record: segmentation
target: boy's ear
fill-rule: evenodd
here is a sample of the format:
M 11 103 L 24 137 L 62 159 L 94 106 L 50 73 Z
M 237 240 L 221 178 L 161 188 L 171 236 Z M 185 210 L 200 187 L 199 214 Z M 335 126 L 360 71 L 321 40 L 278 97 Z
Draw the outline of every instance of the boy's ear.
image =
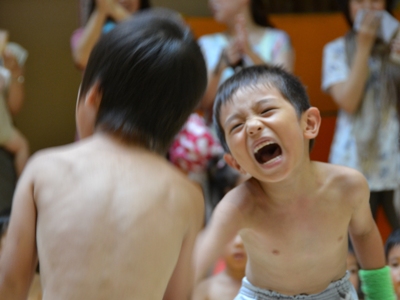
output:
M 314 107 L 310 107 L 306 112 L 305 110 L 303 117 L 304 122 L 304 130 L 303 128 L 305 138 L 310 139 L 310 140 L 315 138 L 318 134 L 321 122 L 321 117 L 318 108 Z
M 242 174 L 246 175 L 248 173 L 240 166 L 232 155 L 228 153 L 225 153 L 223 157 L 227 164 L 234 169 L 238 171 Z
M 99 108 L 101 101 L 102 97 L 102 93 L 100 91 L 98 82 L 96 82 L 89 90 L 84 97 L 83 102 L 84 100 L 84 105 L 93 109 L 97 112 Z

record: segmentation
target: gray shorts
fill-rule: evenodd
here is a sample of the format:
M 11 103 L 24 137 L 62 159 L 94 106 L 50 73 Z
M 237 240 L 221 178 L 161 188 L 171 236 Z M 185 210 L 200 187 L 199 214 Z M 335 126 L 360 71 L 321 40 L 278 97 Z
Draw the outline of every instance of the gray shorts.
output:
M 234 300 L 249 300 L 253 299 L 258 300 L 358 300 L 357 292 L 349 280 L 350 275 L 348 271 L 345 276 L 341 279 L 334 282 L 330 283 L 326 290 L 318 294 L 302 295 L 289 296 L 280 294 L 276 292 L 259 288 L 252 285 L 245 277 L 242 281 L 242 285 L 239 293 Z

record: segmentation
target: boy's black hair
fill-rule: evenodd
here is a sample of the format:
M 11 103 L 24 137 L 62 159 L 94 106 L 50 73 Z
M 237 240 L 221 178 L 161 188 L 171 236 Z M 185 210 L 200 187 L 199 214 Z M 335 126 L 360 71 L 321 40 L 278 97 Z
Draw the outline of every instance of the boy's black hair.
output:
M 353 26 L 353 22 L 351 19 L 349 7 L 349 2 L 352 0 L 337 0 L 338 5 L 344 16 L 349 26 L 351 27 Z M 393 4 L 393 0 L 386 0 L 386 5 L 385 10 L 391 14 L 392 14 Z
M 213 121 L 216 128 L 217 134 L 225 151 L 229 153 L 230 151 L 225 138 L 224 130 L 220 122 L 220 116 L 221 108 L 224 104 L 229 102 L 240 89 L 245 88 L 256 88 L 257 85 L 262 84 L 275 87 L 279 90 L 283 97 L 291 103 L 295 109 L 300 119 L 301 114 L 311 107 L 309 101 L 305 88 L 298 78 L 277 66 L 258 65 L 244 68 L 224 82 L 219 88 L 217 94 L 214 104 L 213 115 Z M 314 140 L 310 140 L 310 151 L 312 147 Z
M 388 255 L 391 249 L 395 246 L 400 245 L 400 228 L 399 228 L 397 229 L 396 229 L 391 233 L 386 241 L 385 246 L 385 255 L 387 261 L 388 259 Z
M 102 36 L 92 51 L 85 71 L 80 90 L 80 100 L 94 84 L 98 83 L 101 99 L 96 121 L 96 126 L 107 132 L 121 136 L 127 142 L 133 141 L 142 145 L 149 149 L 162 153 L 167 150 L 173 138 L 181 128 L 189 115 L 195 108 L 203 95 L 207 84 L 207 74 L 205 62 L 202 53 L 189 28 L 178 14 L 171 10 L 161 8 L 142 11 L 138 13 L 132 18 L 120 23 L 108 33 Z

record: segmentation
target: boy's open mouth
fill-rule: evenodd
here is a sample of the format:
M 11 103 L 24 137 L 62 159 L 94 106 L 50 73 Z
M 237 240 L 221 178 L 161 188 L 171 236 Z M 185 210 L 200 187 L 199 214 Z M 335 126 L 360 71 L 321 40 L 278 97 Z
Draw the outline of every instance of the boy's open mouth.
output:
M 256 159 L 260 164 L 264 164 L 276 158 L 282 154 L 282 152 L 281 147 L 277 144 L 270 141 L 263 143 L 258 146 L 254 149 L 254 155 Z

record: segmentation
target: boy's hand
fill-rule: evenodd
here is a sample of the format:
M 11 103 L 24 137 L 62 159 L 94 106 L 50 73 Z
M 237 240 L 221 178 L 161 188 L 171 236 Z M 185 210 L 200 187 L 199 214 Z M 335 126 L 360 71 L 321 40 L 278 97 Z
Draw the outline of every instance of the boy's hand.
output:
M 373 270 L 360 270 L 359 272 L 360 278 L 362 282 L 361 288 L 366 297 L 366 300 L 379 300 L 383 299 L 388 300 L 394 300 L 396 299 L 395 295 L 389 267 L 387 266 L 381 269 Z

